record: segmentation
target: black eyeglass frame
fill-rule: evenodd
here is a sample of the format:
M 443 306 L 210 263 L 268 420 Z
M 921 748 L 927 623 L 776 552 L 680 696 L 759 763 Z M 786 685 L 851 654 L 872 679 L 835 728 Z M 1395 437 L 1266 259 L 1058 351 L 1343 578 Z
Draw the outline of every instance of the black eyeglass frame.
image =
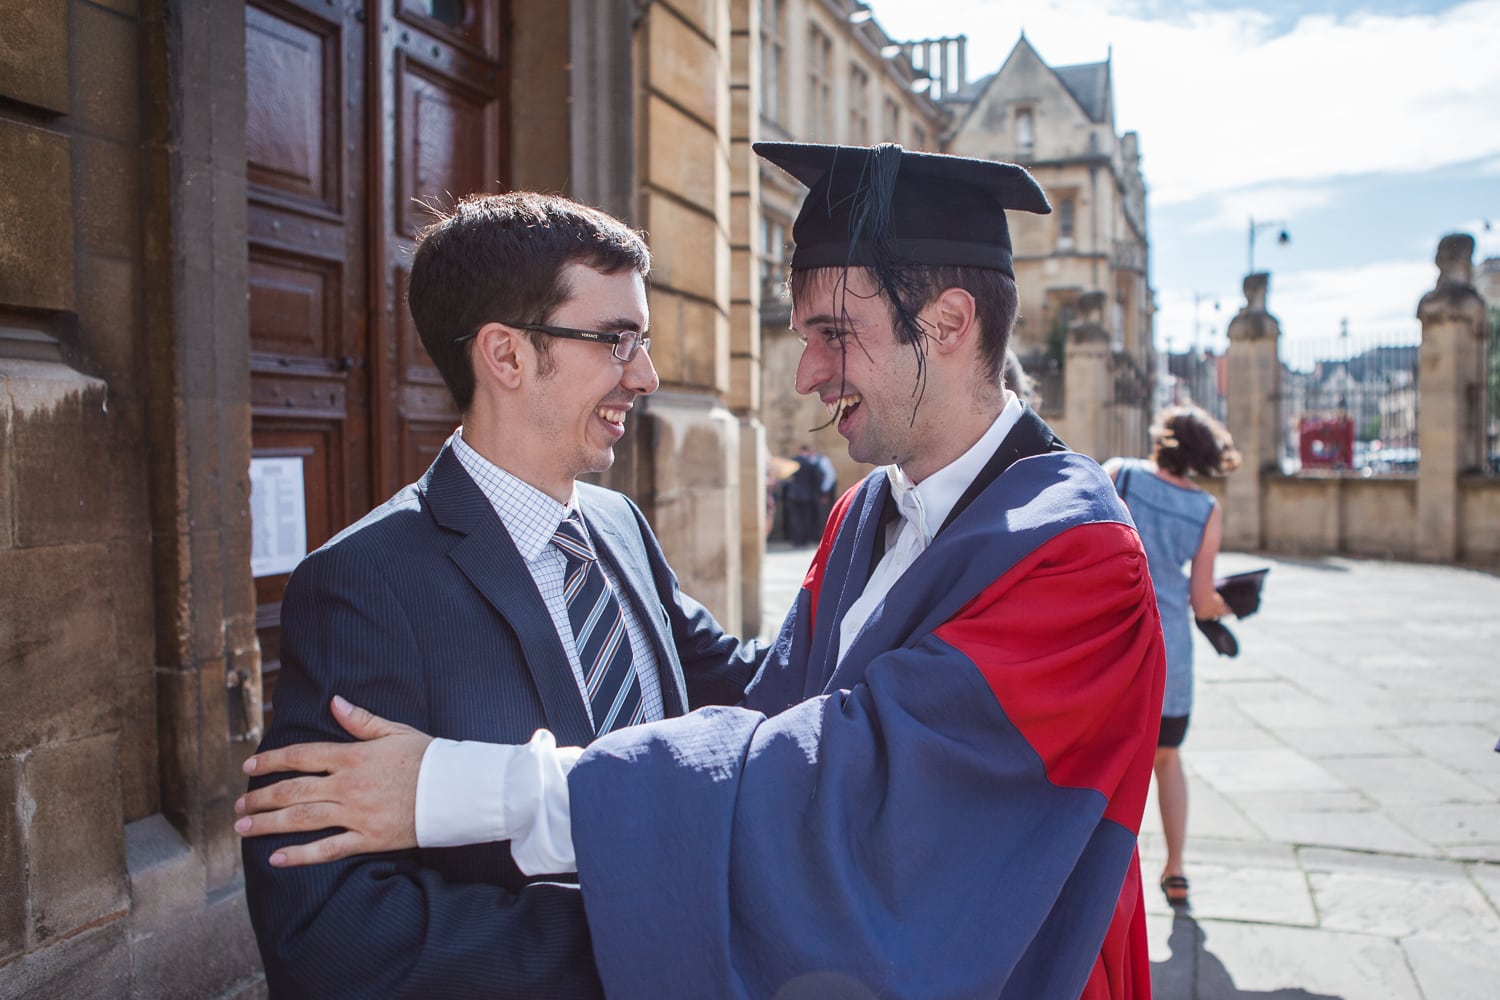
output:
M 551 325 L 508 322 L 501 321 L 503 325 L 523 330 L 538 332 L 555 337 L 612 345 L 612 354 L 615 359 L 627 364 L 642 350 L 649 352 L 652 339 L 632 330 L 617 332 L 592 331 Z M 633 338 L 633 347 L 626 356 L 622 357 L 620 353 L 620 347 L 627 337 Z M 459 343 L 472 338 L 477 334 L 471 334 L 458 338 Z

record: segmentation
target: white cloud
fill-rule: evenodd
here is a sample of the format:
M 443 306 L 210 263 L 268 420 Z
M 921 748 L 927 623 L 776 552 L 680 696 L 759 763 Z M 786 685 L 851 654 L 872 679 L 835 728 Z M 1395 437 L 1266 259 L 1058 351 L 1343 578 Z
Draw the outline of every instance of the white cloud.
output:
M 1340 195 L 1337 183 L 1308 183 L 1296 185 L 1280 184 L 1256 186 L 1224 193 L 1214 200 L 1214 213 L 1194 220 L 1184 231 L 1191 235 L 1203 235 L 1229 231 L 1247 233 L 1250 219 L 1257 217 L 1264 221 L 1292 219 L 1301 213 L 1324 207 L 1335 202 Z
M 879 22 L 896 38 L 966 35 L 971 76 L 998 69 L 1023 30 L 1044 59 L 1056 67 L 1112 59 L 1117 130 L 1139 132 L 1152 208 L 1201 199 L 1175 213 L 1177 257 L 1156 259 L 1156 341 L 1180 350 L 1192 345 L 1195 327 L 1202 346 L 1223 346 L 1225 328 L 1244 302 L 1241 288 L 1248 219 L 1289 220 L 1295 243 L 1286 256 L 1273 249 L 1275 232 L 1262 231 L 1256 245 L 1256 265 L 1273 267 L 1269 303 L 1288 341 L 1334 338 L 1347 317 L 1351 336 L 1415 337 L 1417 303 L 1436 281 L 1433 254 L 1445 228 L 1427 229 L 1420 219 L 1382 242 L 1385 261 L 1298 271 L 1293 263 L 1308 240 L 1295 225 L 1298 218 L 1368 212 L 1349 179 L 1380 173 L 1414 174 L 1442 166 L 1479 164 L 1487 176 L 1500 172 L 1500 1 L 1474 0 L 1442 12 L 1393 16 L 1356 13 L 1304 15 L 1293 26 L 1255 9 L 1209 11 L 1179 3 L 1147 3 L 1145 9 L 1173 8 L 1174 13 L 1152 21 L 1123 4 L 1084 0 L 873 0 Z M 1476 237 L 1475 263 L 1500 254 L 1500 205 L 1484 200 L 1459 214 L 1481 216 L 1456 227 Z M 1320 258 L 1350 252 L 1326 245 L 1342 233 L 1335 222 L 1323 228 Z M 1446 226 L 1447 211 L 1434 208 L 1426 225 Z M 1485 233 L 1483 213 L 1495 213 Z
M 1112 46 L 1118 129 L 1140 133 L 1145 169 L 1155 202 L 1177 201 L 1261 183 L 1377 171 L 1415 171 L 1500 154 L 1500 36 L 1500 3 L 1476 0 L 1443 13 L 1396 17 L 1365 14 L 1304 16 L 1290 32 L 1277 34 L 1269 17 L 1253 10 L 1195 11 L 1173 21 L 1148 21 L 1102 10 L 1097 0 L 1045 0 L 1024 5 L 973 0 L 876 0 L 877 15 L 893 36 L 967 34 L 970 66 L 977 75 L 998 68 L 1022 30 L 1051 65 L 1102 61 Z

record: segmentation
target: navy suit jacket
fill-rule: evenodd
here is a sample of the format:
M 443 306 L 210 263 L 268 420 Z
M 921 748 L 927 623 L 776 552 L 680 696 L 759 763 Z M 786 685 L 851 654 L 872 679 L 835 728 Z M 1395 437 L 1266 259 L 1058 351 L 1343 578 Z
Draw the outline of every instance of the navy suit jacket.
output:
M 560 745 L 587 745 L 594 734 L 563 645 L 523 559 L 483 494 L 446 446 L 425 475 L 302 561 L 288 582 L 282 606 L 281 670 L 275 693 L 273 721 L 260 749 L 310 741 L 349 740 L 328 709 L 333 694 L 439 737 L 524 744 L 538 727 L 551 729 Z M 272 869 L 266 861 L 275 848 L 315 836 L 248 838 L 243 847 L 248 903 L 273 997 L 601 997 L 578 887 L 571 877 L 532 879 L 517 870 L 506 842 L 369 855 L 301 869 Z M 764 652 L 725 635 L 707 609 L 683 594 L 640 510 L 622 494 L 579 483 L 580 505 L 601 558 L 607 560 L 655 646 L 666 713 L 739 701 Z

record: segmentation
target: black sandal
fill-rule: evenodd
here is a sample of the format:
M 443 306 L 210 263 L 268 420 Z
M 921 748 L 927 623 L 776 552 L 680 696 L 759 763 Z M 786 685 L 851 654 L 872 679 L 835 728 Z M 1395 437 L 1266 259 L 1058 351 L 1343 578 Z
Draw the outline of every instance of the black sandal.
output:
M 1188 905 L 1189 880 L 1185 877 L 1180 875 L 1168 875 L 1162 877 L 1160 881 L 1160 887 L 1169 905 L 1175 907 Z

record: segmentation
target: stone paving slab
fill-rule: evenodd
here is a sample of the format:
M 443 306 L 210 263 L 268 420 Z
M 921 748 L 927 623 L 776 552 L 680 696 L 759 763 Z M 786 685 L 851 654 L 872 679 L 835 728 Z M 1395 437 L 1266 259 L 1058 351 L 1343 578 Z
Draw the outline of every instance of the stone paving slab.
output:
M 1334 847 L 1402 855 L 1434 855 L 1442 852 L 1428 841 L 1415 836 L 1389 816 L 1372 808 L 1354 811 L 1325 811 L 1283 810 L 1274 805 L 1245 804 L 1245 812 L 1271 839 L 1286 843 Z M 1192 824 L 1191 817 L 1189 822 L 1190 840 Z
M 1493 907 L 1500 911 L 1500 864 L 1492 863 L 1479 863 L 1466 866 L 1466 870 L 1473 881 L 1490 902 Z
M 1400 944 L 1388 938 L 1307 928 L 1176 917 L 1148 917 L 1155 1000 L 1439 1000 L 1421 992 Z M 1180 965 L 1191 967 L 1186 977 Z M 1192 992 L 1184 992 L 1185 979 Z
M 1443 763 L 1413 753 L 1407 756 L 1384 756 L 1328 758 L 1320 762 L 1324 768 L 1347 785 L 1357 789 L 1382 804 L 1417 805 L 1443 803 L 1491 803 L 1494 797 L 1489 791 Z
M 1299 730 L 1281 730 L 1275 738 L 1266 733 L 1267 739 L 1278 740 L 1301 754 L 1320 761 L 1332 758 L 1380 756 L 1397 756 L 1413 752 L 1412 744 L 1402 739 L 1398 730 L 1379 730 L 1340 727 L 1340 728 Z
M 1323 927 L 1403 939 L 1427 937 L 1468 944 L 1487 945 L 1500 939 L 1500 915 L 1459 863 L 1311 849 L 1300 852 L 1300 859 L 1308 878 Z
M 1428 938 L 1403 940 L 1402 946 L 1424 996 L 1433 1000 L 1494 1000 L 1500 989 L 1500 953 L 1495 950 Z

